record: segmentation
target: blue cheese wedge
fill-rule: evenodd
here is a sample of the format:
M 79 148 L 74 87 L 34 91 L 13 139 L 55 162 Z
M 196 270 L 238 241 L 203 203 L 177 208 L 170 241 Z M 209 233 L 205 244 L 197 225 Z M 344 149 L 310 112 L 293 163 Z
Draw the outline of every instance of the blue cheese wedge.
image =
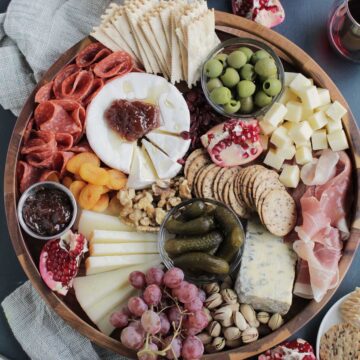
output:
M 235 289 L 241 302 L 252 305 L 254 309 L 275 313 L 285 314 L 289 311 L 292 301 L 292 294 L 297 256 L 289 246 L 283 242 L 282 238 L 273 235 L 266 230 L 260 223 L 253 221 L 249 221 L 247 227 L 247 231 L 241 265 L 235 285 Z

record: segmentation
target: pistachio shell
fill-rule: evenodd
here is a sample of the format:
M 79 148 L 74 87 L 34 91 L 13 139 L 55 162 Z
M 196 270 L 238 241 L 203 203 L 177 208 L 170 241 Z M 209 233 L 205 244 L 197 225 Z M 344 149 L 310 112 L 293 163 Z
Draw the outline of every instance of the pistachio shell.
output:
M 223 306 L 215 311 L 214 316 L 213 316 L 215 320 L 218 320 L 223 321 L 228 319 L 231 318 L 233 312 L 230 306 Z
M 213 347 L 214 346 L 217 351 L 221 351 L 225 346 L 225 339 L 222 337 L 215 337 L 212 343 Z
M 213 309 L 219 306 L 223 303 L 223 301 L 222 297 L 220 293 L 214 293 L 208 297 L 205 301 L 205 306 L 209 309 Z
M 208 326 L 207 330 L 208 332 L 211 337 L 216 337 L 220 335 L 221 331 L 221 324 L 217 321 L 212 321 Z
M 229 327 L 224 330 L 224 336 L 226 340 L 233 340 L 240 339 L 241 337 L 241 330 L 240 332 L 239 328 L 235 327 L 231 326 L 233 327 Z
M 251 306 L 247 304 L 241 304 L 240 307 L 240 311 L 243 315 L 244 317 L 251 327 L 257 327 L 260 325 L 257 319 L 256 318 L 256 313 L 252 306 Z
M 257 313 L 257 320 L 262 324 L 267 324 L 270 318 L 270 314 L 266 312 L 261 312 Z
M 259 335 L 257 328 L 253 327 L 250 327 L 248 328 L 242 332 L 241 338 L 244 344 L 245 343 L 249 343 L 257 340 Z
M 212 338 L 208 333 L 204 332 L 202 333 L 201 333 L 197 335 L 196 335 L 201 341 L 204 345 L 210 344 L 212 340 Z
M 233 290 L 229 288 L 228 289 L 224 289 L 220 292 L 222 296 L 225 303 L 230 304 L 235 304 L 238 302 L 238 298 L 237 295 L 234 290 Z
M 237 311 L 233 313 L 233 320 L 236 327 L 243 331 L 249 327 L 249 325 L 246 321 L 244 317 L 241 312 Z
M 210 322 L 213 320 L 211 313 L 209 309 L 205 307 L 203 307 L 203 310 L 207 317 L 209 323 Z
M 222 321 L 221 322 L 222 327 L 225 328 L 226 328 L 233 325 L 233 321 L 232 317 L 229 318 Z
M 272 315 L 269 320 L 268 325 L 272 331 L 274 331 L 280 327 L 284 323 L 283 319 L 281 315 L 277 313 L 276 313 Z
M 215 283 L 210 283 L 205 285 L 204 288 L 205 292 L 209 295 L 220 292 L 220 287 L 218 283 L 214 282 Z

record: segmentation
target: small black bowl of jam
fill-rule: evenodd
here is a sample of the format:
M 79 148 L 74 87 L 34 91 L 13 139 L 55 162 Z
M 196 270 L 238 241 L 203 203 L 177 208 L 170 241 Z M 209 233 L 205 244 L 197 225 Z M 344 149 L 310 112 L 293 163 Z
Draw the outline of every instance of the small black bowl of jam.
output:
M 69 230 L 74 224 L 77 214 L 77 206 L 76 201 L 72 193 L 64 186 L 58 183 L 49 181 L 37 183 L 28 188 L 22 195 L 18 204 L 18 218 L 21 226 L 25 232 L 34 238 L 42 240 L 48 240 L 59 237 Z

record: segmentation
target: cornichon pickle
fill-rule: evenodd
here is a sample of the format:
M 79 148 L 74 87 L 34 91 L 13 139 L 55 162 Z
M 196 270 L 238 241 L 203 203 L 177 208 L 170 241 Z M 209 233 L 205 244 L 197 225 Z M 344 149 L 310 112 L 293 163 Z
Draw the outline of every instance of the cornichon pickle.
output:
M 232 261 L 242 245 L 243 245 L 244 239 L 244 235 L 242 229 L 238 226 L 237 226 L 232 229 L 230 233 L 226 235 L 224 240 L 218 250 L 216 254 L 216 256 L 217 256 L 229 262 L 229 263 Z
M 216 256 L 210 255 L 206 253 L 200 252 L 191 252 L 179 256 L 173 259 L 175 266 L 185 269 L 185 270 L 190 268 L 192 271 L 199 272 L 197 271 L 204 272 L 215 274 L 229 274 L 229 263 L 223 259 Z
M 221 230 L 226 234 L 226 233 L 230 233 L 234 227 L 238 227 L 239 226 L 237 220 L 233 214 L 230 211 L 225 208 L 221 206 L 217 206 L 214 212 L 214 216 L 216 221 L 220 226 Z
M 213 218 L 208 216 L 202 216 L 195 219 L 183 222 L 172 218 L 165 223 L 165 228 L 171 233 L 182 235 L 199 235 L 204 234 L 210 231 L 215 229 L 215 223 Z
M 184 219 L 194 219 L 199 217 L 205 214 L 206 209 L 206 205 L 203 201 L 199 200 L 198 200 L 184 207 L 182 214 Z
M 207 252 L 216 248 L 222 242 L 223 238 L 220 232 L 216 231 L 212 231 L 212 232 L 202 235 L 185 238 L 181 238 L 171 239 L 166 241 L 164 247 L 167 252 L 171 255 L 177 255 L 182 254 L 188 252 L 198 251 L 202 251 Z

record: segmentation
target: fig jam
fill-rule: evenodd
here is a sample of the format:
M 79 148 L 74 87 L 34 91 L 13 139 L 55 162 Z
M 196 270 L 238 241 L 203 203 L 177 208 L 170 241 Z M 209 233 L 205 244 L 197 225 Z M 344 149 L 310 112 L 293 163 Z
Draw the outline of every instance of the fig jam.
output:
M 105 117 L 110 127 L 122 137 L 129 141 L 134 141 L 139 139 L 150 131 L 160 126 L 160 118 L 158 106 L 138 100 L 131 101 L 122 99 L 120 100 L 114 100 L 105 113 Z
M 35 233 L 41 236 L 54 236 L 62 232 L 69 224 L 72 218 L 73 212 L 73 207 L 71 201 L 66 193 L 58 189 L 52 188 L 40 187 L 28 196 L 24 203 L 22 211 L 25 224 Z

